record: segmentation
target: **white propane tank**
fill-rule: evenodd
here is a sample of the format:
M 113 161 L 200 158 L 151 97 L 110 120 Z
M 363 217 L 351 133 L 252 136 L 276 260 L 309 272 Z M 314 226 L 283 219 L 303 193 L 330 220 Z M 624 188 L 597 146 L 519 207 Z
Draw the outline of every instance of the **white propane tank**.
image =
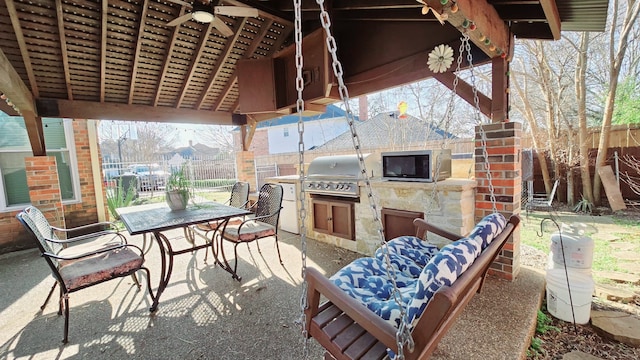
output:
M 554 264 L 553 268 L 562 268 L 566 262 L 567 268 L 584 269 L 591 269 L 592 265 L 594 244 L 593 239 L 586 235 L 585 236 L 584 227 L 578 224 L 574 226 L 562 224 L 561 231 L 551 234 L 551 251 Z M 561 248 L 561 239 L 564 250 L 564 262 L 563 259 L 563 252 Z

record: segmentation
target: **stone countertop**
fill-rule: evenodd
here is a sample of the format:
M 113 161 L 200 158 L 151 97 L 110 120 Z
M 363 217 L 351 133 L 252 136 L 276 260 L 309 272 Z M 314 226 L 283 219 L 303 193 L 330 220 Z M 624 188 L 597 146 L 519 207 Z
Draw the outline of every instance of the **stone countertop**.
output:
M 299 175 L 286 175 L 284 176 L 279 176 L 271 177 L 264 179 L 268 182 L 279 183 L 295 183 L 299 181 Z
M 373 187 L 402 188 L 433 188 L 436 183 L 428 182 L 398 181 L 393 180 L 373 179 L 372 178 L 371 183 Z M 476 188 L 477 184 L 475 180 L 456 178 L 450 178 L 438 181 L 437 184 L 438 189 L 443 190 L 466 190 Z

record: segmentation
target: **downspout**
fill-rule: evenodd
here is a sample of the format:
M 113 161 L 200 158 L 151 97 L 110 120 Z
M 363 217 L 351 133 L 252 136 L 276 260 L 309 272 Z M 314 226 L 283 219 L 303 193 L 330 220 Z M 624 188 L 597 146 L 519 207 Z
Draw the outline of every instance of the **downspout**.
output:
M 101 170 L 101 160 L 99 156 L 99 152 L 97 138 L 98 140 L 97 131 L 96 120 L 87 120 L 87 125 L 89 142 L 91 165 L 93 179 L 94 191 L 96 202 L 98 221 L 107 221 L 106 213 L 105 208 L 106 210 L 104 195 Z

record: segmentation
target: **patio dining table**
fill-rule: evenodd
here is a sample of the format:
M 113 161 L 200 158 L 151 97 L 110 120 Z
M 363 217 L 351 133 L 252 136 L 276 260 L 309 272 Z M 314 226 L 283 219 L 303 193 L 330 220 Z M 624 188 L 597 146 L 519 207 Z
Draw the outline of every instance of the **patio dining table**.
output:
M 153 299 L 153 303 L 149 310 L 154 313 L 157 309 L 159 300 L 169 282 L 173 267 L 174 256 L 211 246 L 215 243 L 212 238 L 211 243 L 200 244 L 184 249 L 174 250 L 169 239 L 163 232 L 174 229 L 185 228 L 191 225 L 207 222 L 219 221 L 223 230 L 230 218 L 251 214 L 248 210 L 233 207 L 214 202 L 207 202 L 195 204 L 189 204 L 185 210 L 172 210 L 164 203 L 160 203 L 120 208 L 116 210 L 129 233 L 133 235 L 152 233 L 159 246 L 161 257 L 161 272 L 159 286 Z M 224 257 L 221 263 L 214 248 L 215 263 L 233 275 L 231 268 Z

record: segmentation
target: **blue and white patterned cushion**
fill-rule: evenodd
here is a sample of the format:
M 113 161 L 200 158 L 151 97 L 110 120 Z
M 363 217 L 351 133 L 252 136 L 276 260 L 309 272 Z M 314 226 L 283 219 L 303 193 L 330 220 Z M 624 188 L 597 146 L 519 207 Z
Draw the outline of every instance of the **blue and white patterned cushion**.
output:
M 344 267 L 330 278 L 339 288 L 360 302 L 365 306 L 382 318 L 397 326 L 400 324 L 400 308 L 393 295 L 394 286 L 387 274 L 386 267 L 383 262 L 375 258 L 366 257 L 357 259 Z M 399 294 L 403 308 L 413 298 L 416 279 L 406 277 L 401 273 L 396 272 L 391 276 L 395 276 L 396 286 L 399 290 Z
M 426 242 L 414 236 L 400 236 L 388 242 L 376 251 L 374 256 L 382 261 L 385 261 L 385 247 L 390 256 L 391 263 L 395 268 L 409 276 L 417 278 L 428 261 L 438 252 L 438 248 L 434 245 Z
M 499 213 L 494 213 L 484 217 L 474 228 L 471 232 L 467 237 L 473 239 L 477 240 L 481 245 L 481 249 L 484 250 L 493 240 L 498 233 L 502 232 L 507 222 L 507 221 L 503 215 Z

